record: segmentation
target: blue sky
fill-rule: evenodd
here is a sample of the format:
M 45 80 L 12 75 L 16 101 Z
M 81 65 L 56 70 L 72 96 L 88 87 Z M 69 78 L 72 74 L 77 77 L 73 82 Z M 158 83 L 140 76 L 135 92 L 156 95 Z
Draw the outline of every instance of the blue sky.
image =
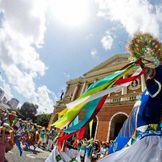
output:
M 39 105 L 39 112 L 52 112 L 53 110 L 52 106 L 59 97 L 62 89 L 65 89 L 68 80 L 77 78 L 106 59 L 118 53 L 127 53 L 126 47 L 127 43 L 134 33 L 141 31 L 144 32 L 149 32 L 161 39 L 162 9 L 162 0 L 75 0 L 27 0 L 0 0 L 0 59 L 0 69 L 1 73 L 0 80 L 0 86 L 5 90 L 8 97 L 15 97 L 23 103 L 25 101 L 33 102 Z

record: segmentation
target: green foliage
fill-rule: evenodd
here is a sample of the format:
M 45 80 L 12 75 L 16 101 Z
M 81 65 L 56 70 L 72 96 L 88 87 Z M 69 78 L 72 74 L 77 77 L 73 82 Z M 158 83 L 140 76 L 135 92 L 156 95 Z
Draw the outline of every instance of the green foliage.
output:
M 23 115 L 25 119 L 29 119 L 34 120 L 35 117 L 37 113 L 38 105 L 32 104 L 34 103 L 25 102 L 21 107 L 19 110 L 20 114 L 22 114 L 22 117 Z
M 51 116 L 51 114 L 41 114 L 36 116 L 36 121 L 35 122 L 39 125 L 46 127 L 47 127 Z

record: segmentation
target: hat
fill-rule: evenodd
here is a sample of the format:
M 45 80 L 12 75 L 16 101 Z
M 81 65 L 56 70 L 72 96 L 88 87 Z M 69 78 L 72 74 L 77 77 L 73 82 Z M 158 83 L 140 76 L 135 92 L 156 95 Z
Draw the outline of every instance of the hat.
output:
M 107 145 L 108 144 L 104 141 L 103 140 L 101 144 L 103 145 Z
M 23 120 L 23 123 L 27 123 L 27 121 L 25 120 Z
M 10 111 L 12 112 L 8 114 L 10 115 L 15 116 L 17 116 L 15 111 Z
M 13 130 L 12 126 L 11 128 L 10 125 L 7 123 L 3 123 L 3 126 L 1 126 L 1 130 L 3 128 L 5 128 L 5 132 L 12 132 Z

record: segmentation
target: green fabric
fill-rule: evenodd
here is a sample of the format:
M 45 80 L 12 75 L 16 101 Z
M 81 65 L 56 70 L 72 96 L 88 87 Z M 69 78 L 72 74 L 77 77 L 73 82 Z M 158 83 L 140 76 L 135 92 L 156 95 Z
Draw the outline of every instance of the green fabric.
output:
M 104 89 L 112 82 L 113 82 L 114 79 L 120 75 L 125 73 L 126 72 L 136 64 L 130 64 L 129 66 L 124 69 L 111 74 L 104 78 L 92 84 L 79 98 L 83 98 L 87 96 L 89 96 L 98 92 L 99 92 Z
M 96 93 L 101 91 L 105 89 L 109 86 L 113 85 L 117 79 L 118 80 L 120 78 L 132 68 L 136 64 L 132 63 L 125 68 L 112 74 L 108 76 L 103 79 L 100 80 L 95 83 L 92 84 L 85 93 L 84 93 L 78 98 L 83 98 L 87 96 L 89 96 Z M 83 109 L 86 107 L 87 109 L 87 105 L 90 103 L 87 101 L 85 101 L 80 104 L 69 109 L 67 111 L 64 116 L 54 123 L 53 125 L 58 128 L 62 128 L 72 121 L 79 113 Z M 92 107 L 88 107 L 90 110 L 90 112 L 94 111 L 92 109 L 91 111 Z M 89 102 L 92 104 L 93 101 Z M 95 105 L 92 106 L 95 107 Z

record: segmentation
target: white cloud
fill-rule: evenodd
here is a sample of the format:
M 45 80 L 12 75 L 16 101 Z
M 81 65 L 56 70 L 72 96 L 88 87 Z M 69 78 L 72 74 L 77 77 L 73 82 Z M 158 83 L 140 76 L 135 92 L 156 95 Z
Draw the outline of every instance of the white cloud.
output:
M 112 46 L 114 40 L 110 32 L 108 30 L 102 38 L 101 41 L 102 45 L 105 50 L 109 50 L 113 47 Z
M 8 99 L 12 98 L 13 96 L 11 92 L 11 88 L 9 84 L 8 85 L 4 79 L 3 79 L 1 75 L 0 76 L 1 88 L 5 91 L 5 95 L 7 98 Z
M 43 112 L 42 110 L 47 113 L 48 112 L 53 112 L 54 107 L 53 107 L 55 103 L 56 99 L 56 96 L 44 85 L 39 87 L 37 92 L 38 96 L 37 95 L 39 106 L 39 114 L 41 111 Z M 51 98 L 51 95 L 53 100 L 49 99 Z
M 97 55 L 97 50 L 96 49 L 92 49 L 90 53 L 92 57 L 96 57 Z
M 4 16 L 2 27 L 0 29 L 0 64 L 6 76 L 9 85 L 13 87 L 17 92 L 29 100 L 29 101 L 34 102 L 39 105 L 43 105 L 46 106 L 40 106 L 41 111 L 46 111 L 45 107 L 48 107 L 53 106 L 53 102 L 48 93 L 51 93 L 46 86 L 39 87 L 35 84 L 34 79 L 45 74 L 45 71 L 47 68 L 44 63 L 40 60 L 39 53 L 35 50 L 43 45 L 45 31 L 46 29 L 45 19 L 48 3 L 48 1 L 40 0 L 11 0 L 13 1 L 7 0 L 2 0 L 0 3 L 0 11 L 2 11 Z M 42 104 L 42 100 L 45 104 Z
M 152 33 L 157 36 L 159 35 L 159 21 L 161 21 L 161 12 L 160 8 L 162 7 L 162 4 L 156 7 L 151 4 L 146 0 L 112 0 L 114 1 L 106 0 L 95 0 L 96 2 L 99 6 L 99 10 L 98 15 L 101 16 L 105 17 L 105 18 L 115 22 L 120 22 L 125 29 L 131 36 L 136 32 L 140 31 L 144 32 L 148 32 Z

